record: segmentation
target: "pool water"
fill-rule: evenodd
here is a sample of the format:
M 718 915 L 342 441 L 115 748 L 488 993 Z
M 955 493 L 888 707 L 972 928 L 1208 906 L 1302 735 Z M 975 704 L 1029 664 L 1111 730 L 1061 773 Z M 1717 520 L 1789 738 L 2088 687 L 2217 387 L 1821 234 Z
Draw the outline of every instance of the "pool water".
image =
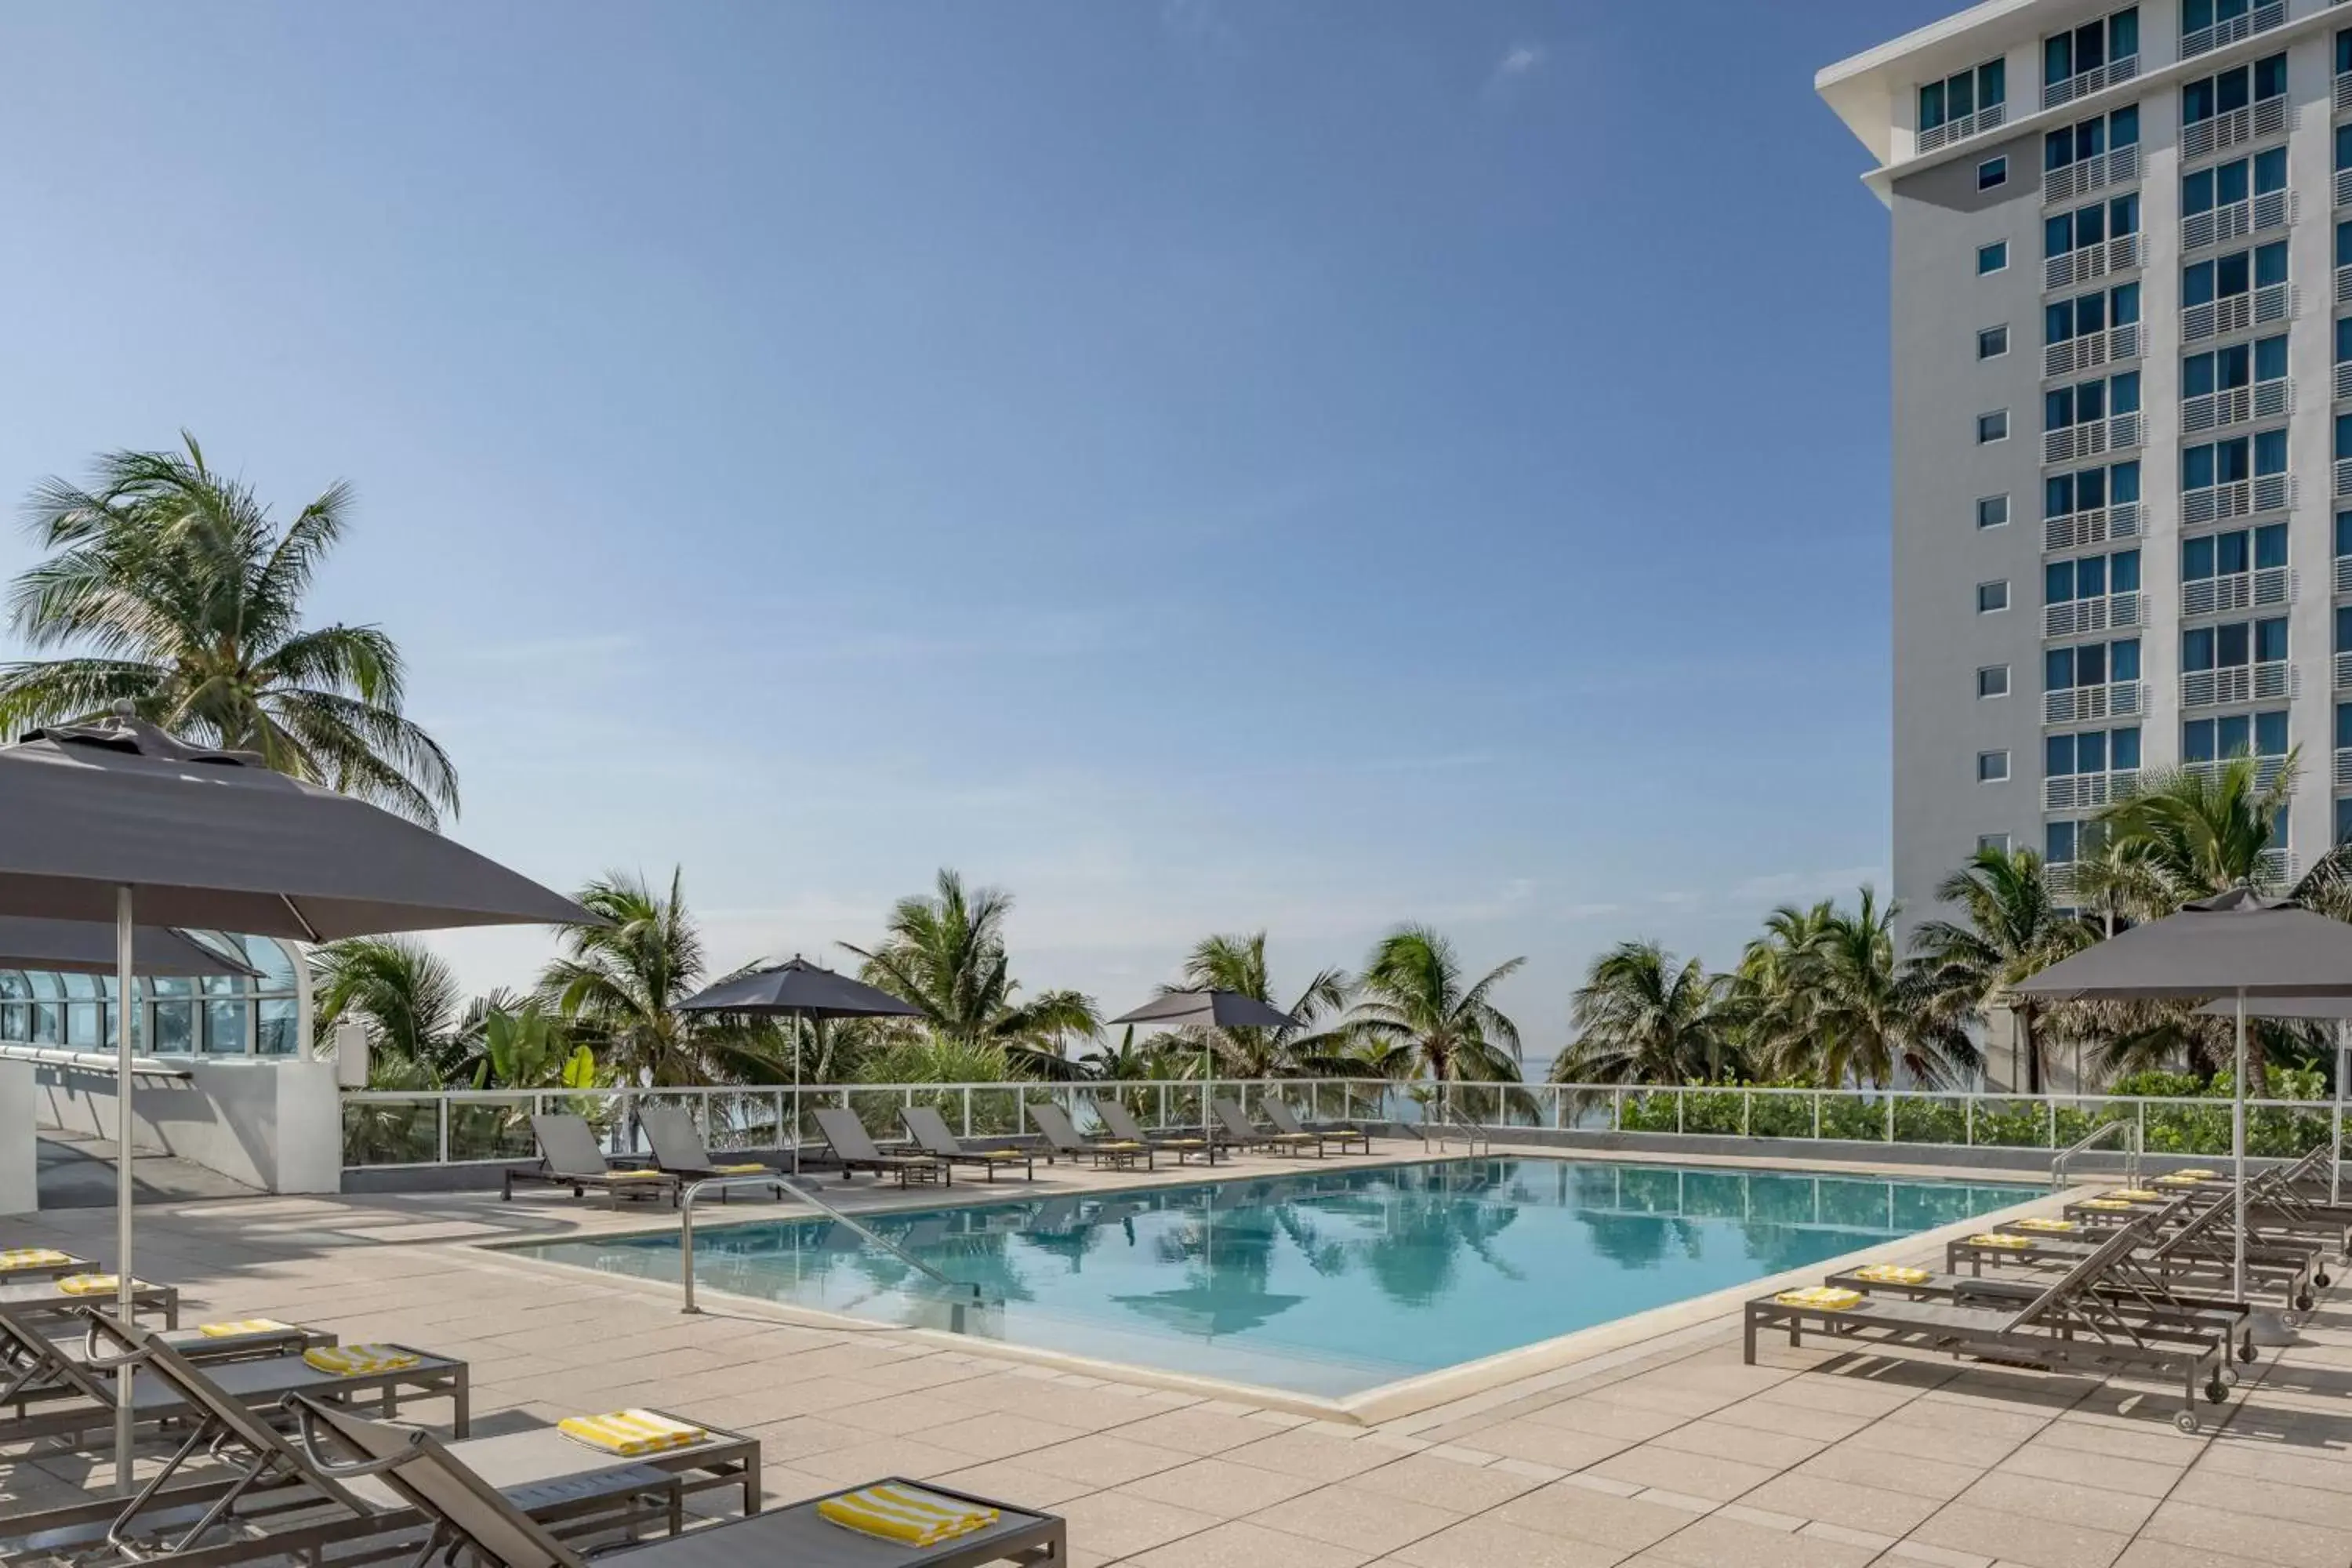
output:
M 1977 1215 L 2042 1194 L 2039 1187 L 1490 1157 L 1224 1181 L 1131 1193 L 1031 1198 L 860 1217 L 867 1226 L 957 1281 L 977 1281 L 998 1308 L 950 1314 L 944 1288 L 844 1226 L 816 1218 L 697 1226 L 698 1286 L 884 1322 L 954 1327 L 1018 1344 L 1326 1396 L 1344 1395 L 1543 1341 Z M 605 1271 L 677 1280 L 678 1238 L 671 1234 L 530 1244 L 514 1251 Z

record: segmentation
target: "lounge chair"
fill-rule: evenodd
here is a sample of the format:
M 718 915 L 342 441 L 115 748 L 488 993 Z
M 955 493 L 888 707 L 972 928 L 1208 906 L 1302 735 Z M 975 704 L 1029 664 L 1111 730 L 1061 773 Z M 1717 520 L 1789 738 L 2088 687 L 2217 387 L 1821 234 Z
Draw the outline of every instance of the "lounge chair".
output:
M 2119 1230 L 2021 1306 L 1985 1308 L 1922 1300 L 1890 1300 L 1850 1289 L 1784 1291 L 1748 1301 L 1744 1315 L 1744 1357 L 1752 1365 L 1760 1330 L 1785 1330 L 1793 1347 L 1808 1330 L 1843 1345 L 1886 1344 L 2087 1373 L 2179 1380 L 2186 1394 L 2174 1423 L 2186 1433 L 2199 1430 L 2198 1394 L 2218 1405 L 2228 1398 L 2231 1343 L 2225 1336 L 2182 1328 L 2129 1321 L 2099 1298 L 2096 1288 L 2116 1263 L 2144 1240 L 2138 1226 Z
M 848 1110 L 837 1107 L 814 1110 L 820 1133 L 843 1168 L 845 1180 L 850 1179 L 859 1170 L 869 1170 L 880 1174 L 895 1174 L 902 1187 L 919 1181 L 935 1181 L 952 1185 L 952 1166 L 950 1162 L 929 1153 L 904 1154 L 885 1152 L 877 1145 L 858 1117 Z
M 651 1148 L 656 1168 L 682 1183 L 729 1177 L 776 1177 L 770 1189 L 780 1201 L 787 1193 L 773 1168 L 761 1162 L 719 1163 L 712 1158 L 689 1113 L 676 1106 L 642 1106 L 638 1111 L 638 1122 Z M 723 1203 L 729 1189 L 718 1189 Z
M 2119 1228 L 2142 1234 L 2147 1246 L 2147 1261 L 2155 1277 L 2163 1280 L 2218 1280 L 2233 1271 L 2233 1241 L 2228 1224 L 2232 1205 L 2225 1200 L 2193 1208 L 2197 1197 L 2184 1194 L 2156 1214 Z M 1986 1264 L 2034 1267 L 2053 1264 L 2071 1268 L 2116 1230 L 2085 1226 L 2074 1234 L 2012 1222 L 1991 1232 L 1976 1233 L 1946 1244 L 1946 1271 L 1958 1273 L 1965 1261 L 1972 1274 L 1980 1274 Z M 2247 1279 L 2257 1289 L 2278 1291 L 2295 1313 L 2310 1311 L 2323 1260 L 2309 1243 L 2277 1243 L 2268 1237 L 2250 1237 L 2246 1251 Z
M 820 1516 L 818 1500 L 737 1520 L 598 1559 L 638 1568 L 742 1568 L 789 1563 L 809 1568 L 969 1568 L 993 1562 L 1066 1563 L 1068 1558 L 1066 1524 L 1059 1518 L 990 1501 L 936 1484 L 891 1479 L 871 1484 L 908 1487 L 996 1512 L 992 1523 L 928 1547 L 898 1544 L 856 1533 Z M 378 1479 L 439 1522 L 450 1554 L 504 1568 L 585 1568 L 586 1560 L 499 1494 L 449 1448 L 421 1429 L 364 1418 L 349 1409 L 300 1401 L 310 1421 L 354 1456 Z
M 516 1182 L 527 1181 L 570 1188 L 575 1200 L 592 1189 L 604 1193 L 615 1211 L 624 1198 L 677 1201 L 679 1187 L 676 1178 L 657 1170 L 617 1165 L 608 1161 L 588 1124 L 581 1117 L 561 1114 L 534 1114 L 529 1119 L 541 1155 L 536 1165 L 509 1166 L 503 1173 L 503 1200 L 511 1201 Z
M 109 1289 L 99 1294 L 67 1287 L 74 1275 L 55 1279 L 28 1279 L 0 1284 L 0 1310 L 26 1319 L 68 1318 L 93 1305 L 112 1305 L 117 1292 Z M 179 1327 L 179 1294 L 176 1287 L 134 1281 L 133 1310 L 161 1313 L 168 1329 Z
M 1213 1101 L 1213 1110 L 1228 1143 L 1246 1149 L 1254 1148 L 1295 1154 L 1312 1149 L 1318 1158 L 1326 1153 L 1323 1140 L 1312 1133 L 1264 1131 L 1253 1125 L 1241 1106 L 1229 1100 L 1219 1099 Z
M 1044 1102 L 1032 1102 L 1026 1109 L 1053 1154 L 1091 1159 L 1097 1167 L 1131 1169 L 1139 1163 L 1148 1170 L 1157 1169 L 1153 1147 L 1147 1141 L 1125 1139 L 1090 1140 L 1080 1135 L 1062 1107 Z
M 462 1437 L 469 1423 L 469 1369 L 465 1362 L 401 1346 L 388 1346 L 409 1359 L 406 1364 L 344 1374 L 314 1367 L 302 1353 L 260 1356 L 216 1364 L 207 1370 L 216 1387 L 225 1396 L 254 1409 L 276 1405 L 290 1393 L 306 1392 L 339 1399 L 366 1397 L 394 1412 L 403 1399 L 447 1397 L 453 1404 L 452 1429 Z M 0 1419 L 0 1446 L 58 1436 L 78 1446 L 83 1435 L 110 1431 L 118 1409 L 110 1361 L 101 1356 L 62 1357 L 54 1353 L 53 1342 L 16 1314 L 0 1313 L 0 1346 L 39 1366 L 60 1385 L 52 1397 L 17 1407 L 15 1415 Z M 191 1408 L 178 1394 L 158 1379 L 135 1378 L 131 1404 L 134 1424 L 149 1426 L 188 1417 Z M 129 1341 L 131 1330 L 92 1310 L 85 1319 L 102 1331 Z M 139 1329 L 141 1345 L 155 1343 L 152 1331 Z M 179 1354 L 166 1347 L 157 1353 Z
M 2131 1252 L 2090 1288 L 2115 1311 L 2132 1320 L 2218 1334 L 2233 1345 L 2240 1362 L 2254 1362 L 2258 1352 L 2252 1337 L 2252 1303 L 2228 1297 L 2185 1291 L 2157 1277 Z M 1849 1268 L 1826 1277 L 1826 1287 L 1913 1300 L 1952 1301 L 1963 1306 L 2016 1308 L 2033 1300 L 2046 1287 L 2046 1279 L 1955 1274 L 1878 1264 Z
M 1292 1137 L 1314 1137 L 1339 1145 L 1341 1152 L 1347 1152 L 1350 1143 L 1357 1144 L 1365 1154 L 1370 1153 L 1370 1133 L 1351 1126 L 1339 1126 L 1318 1130 L 1304 1127 L 1287 1104 L 1277 1098 L 1268 1097 L 1262 1101 L 1262 1109 L 1277 1131 Z
M 1154 1150 L 1176 1153 L 1180 1165 L 1187 1159 L 1199 1158 L 1213 1165 L 1224 1145 L 1212 1138 L 1195 1134 L 1145 1131 L 1124 1103 L 1113 1099 L 1089 1101 L 1097 1121 L 1118 1142 L 1146 1143 Z
M 310 1395 L 291 1395 L 277 1409 L 256 1410 L 229 1394 L 150 1330 L 123 1331 L 110 1321 L 101 1330 L 119 1348 L 114 1363 L 136 1365 L 138 1380 L 167 1389 L 189 1414 L 187 1437 L 132 1499 L 97 1498 L 0 1521 L 0 1539 L 30 1541 L 43 1554 L 69 1555 L 110 1541 L 123 1558 L 163 1558 L 179 1568 L 204 1568 L 268 1557 L 318 1557 L 331 1546 L 363 1540 L 365 1560 L 392 1555 L 427 1560 L 415 1547 L 437 1522 L 362 1467 L 321 1463 L 311 1432 L 290 1436 L 283 1428 L 315 1419 L 313 1410 L 349 1407 Z M 663 1521 L 674 1532 L 684 1521 L 687 1497 L 716 1489 L 740 1489 L 746 1512 L 760 1507 L 760 1445 L 756 1439 L 712 1429 L 701 1440 L 639 1457 L 605 1456 L 550 1426 L 452 1443 L 446 1450 L 498 1486 L 509 1504 L 542 1524 L 574 1531 L 609 1531 Z M 396 1552 L 388 1543 L 404 1535 L 413 1543 Z M 198 1468 L 188 1463 L 200 1454 L 212 1462 Z
M 902 1109 L 901 1121 L 921 1152 L 950 1163 L 976 1165 L 986 1170 L 992 1183 L 998 1170 L 1021 1165 L 1025 1179 L 1034 1180 L 1034 1155 L 1026 1149 L 968 1149 L 952 1133 L 936 1108 L 909 1106 Z
M 99 1271 L 100 1264 L 58 1248 L 41 1247 L 22 1247 L 0 1249 L 0 1283 L 57 1278 L 79 1273 Z
M 0 1338 L 0 1406 L 23 1406 L 41 1398 L 80 1396 L 71 1380 L 60 1376 L 56 1365 L 59 1360 L 87 1363 L 100 1353 L 89 1313 L 67 1319 L 17 1317 L 18 1325 L 31 1331 Z M 157 1338 L 192 1363 L 200 1364 L 280 1357 L 337 1343 L 335 1332 L 264 1320 L 223 1322 L 161 1332 Z

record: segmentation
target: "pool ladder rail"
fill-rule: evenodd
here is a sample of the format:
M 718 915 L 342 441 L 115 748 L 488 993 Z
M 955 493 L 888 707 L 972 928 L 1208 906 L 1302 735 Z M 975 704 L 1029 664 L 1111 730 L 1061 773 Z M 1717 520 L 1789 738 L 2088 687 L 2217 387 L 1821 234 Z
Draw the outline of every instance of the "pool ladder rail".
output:
M 1431 1110 L 1418 1125 L 1425 1149 L 1433 1146 L 1442 1153 L 1451 1141 L 1461 1141 L 1473 1156 L 1479 1154 L 1483 1143 L 1486 1152 L 1492 1153 L 1492 1135 L 1475 1121 L 1460 1116 L 1449 1107 L 1440 1107 Z
M 949 1294 L 955 1331 L 963 1331 L 965 1311 L 1004 1304 L 990 1300 L 979 1282 L 957 1280 L 836 1207 L 785 1173 L 770 1171 L 756 1174 L 717 1176 L 695 1181 L 686 1185 L 679 1203 L 683 1314 L 700 1314 L 696 1294 L 694 1214 L 697 1199 L 704 1191 L 742 1185 L 778 1188 L 789 1193 L 941 1287 Z
M 2051 1166 L 2052 1191 L 2056 1192 L 2067 1185 L 2067 1168 L 2075 1156 L 2091 1152 L 2099 1144 L 2118 1131 L 2124 1134 L 2120 1146 L 2126 1162 L 2126 1186 L 2137 1187 L 2141 1150 L 2140 1126 L 2135 1121 L 2113 1121 L 2102 1123 L 2053 1157 Z

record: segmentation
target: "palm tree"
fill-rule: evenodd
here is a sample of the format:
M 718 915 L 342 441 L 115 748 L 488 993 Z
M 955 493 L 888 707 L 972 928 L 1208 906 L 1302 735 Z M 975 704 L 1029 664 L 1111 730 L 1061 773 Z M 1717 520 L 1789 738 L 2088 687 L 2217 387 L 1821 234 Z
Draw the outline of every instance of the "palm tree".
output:
M 1880 905 L 1874 889 L 1864 887 L 1856 911 L 1834 910 L 1796 959 L 1790 1001 L 1768 1014 L 1762 1043 L 1776 1075 L 1803 1078 L 1828 1088 L 1862 1080 L 1884 1089 L 1901 1078 L 1932 1089 L 1953 1081 L 1976 1068 L 1981 1055 L 1961 1023 L 1934 1009 L 1928 984 L 1919 973 L 1898 966 L 1892 932 L 1899 905 Z
M 1346 1005 L 1349 982 L 1343 971 L 1325 968 L 1313 975 L 1286 1012 L 1300 1021 L 1301 1029 L 1186 1028 L 1171 1032 L 1165 1051 L 1195 1061 L 1205 1044 L 1217 1059 L 1221 1073 L 1238 1078 L 1271 1078 L 1305 1070 L 1335 1070 L 1341 1043 L 1331 1035 L 1312 1033 L 1318 1019 Z M 1161 986 L 1161 994 L 1181 990 L 1218 990 L 1237 993 L 1271 1006 L 1280 1006 L 1275 1000 L 1266 955 L 1267 933 L 1262 931 L 1244 935 L 1211 935 L 1198 943 L 1185 960 L 1181 985 Z
M 1730 984 L 1727 977 L 1710 975 L 1697 958 L 1681 963 L 1656 942 L 1625 942 L 1595 960 L 1572 1000 L 1572 1021 L 1578 1032 L 1574 1044 L 1553 1064 L 1552 1080 L 1566 1083 L 1676 1083 L 1719 1079 L 1738 1067 L 1738 1052 L 1731 1042 L 1725 1000 Z
M 91 489 L 49 479 L 29 500 L 29 531 L 51 555 L 16 579 L 9 599 L 15 631 L 33 649 L 84 648 L 76 656 L 0 666 L 0 730 L 88 720 L 125 703 L 136 716 L 208 744 L 256 752 L 271 767 L 372 801 L 430 826 L 457 808 L 457 775 L 438 742 L 403 715 L 404 675 L 397 646 L 375 626 L 304 626 L 301 605 L 316 571 L 344 533 L 352 498 L 348 485 L 332 484 L 281 529 L 248 487 L 210 469 L 195 439 L 184 432 L 182 452 L 116 452 L 101 457 Z
M 2165 770 L 2143 776 L 2135 794 L 2105 808 L 2095 820 L 2117 868 L 2100 871 L 2101 889 L 2134 919 L 2153 920 L 2175 912 L 2185 903 L 2242 887 L 2276 893 L 2281 879 L 2271 853 L 2277 844 L 2299 763 L 2299 753 L 2290 751 L 2267 785 L 2261 781 L 2262 760 L 2242 753 L 2222 763 Z
M 624 1084 L 663 1087 L 782 1080 L 783 1048 L 777 1029 L 765 1023 L 681 1011 L 678 1005 L 705 986 L 705 955 L 698 929 L 683 900 L 681 873 L 675 870 L 666 897 L 653 892 L 638 876 L 614 872 L 589 883 L 575 900 L 610 923 L 563 928 L 561 956 L 544 967 L 538 984 L 540 997 Z
M 1428 1076 L 1442 1080 L 1517 1081 L 1521 1044 L 1517 1026 L 1489 1000 L 1495 985 L 1524 965 L 1524 957 L 1511 958 L 1467 986 L 1457 955 L 1448 940 L 1427 927 L 1407 926 L 1384 938 L 1371 952 L 1360 983 L 1360 995 L 1343 1027 L 1377 1051 L 1376 1068 L 1384 1077 Z
M 1793 905 L 1780 905 L 1765 919 L 1763 933 L 1747 942 L 1721 1009 L 1726 1025 L 1751 1067 L 1769 1054 L 1772 1041 L 1803 1032 L 1802 1017 L 1811 1000 L 1802 980 L 1814 949 L 1836 915 L 1834 901 L 1825 899 L 1804 910 Z
M 841 944 L 863 961 L 862 979 L 919 1007 L 925 1024 L 942 1037 L 969 1047 L 990 1046 L 1002 1049 L 1017 1069 L 1029 1076 L 1061 1079 L 1076 1077 L 1078 1068 L 1061 1050 L 1062 1036 L 1093 1037 L 1101 1025 L 1093 999 L 1072 990 L 1046 991 L 1025 1002 L 1017 999 L 1020 986 L 1010 975 L 1003 925 L 1012 905 L 1011 895 L 987 887 L 967 890 L 957 871 L 941 868 L 932 896 L 911 896 L 898 900 L 886 924 L 886 939 L 873 950 Z
M 448 1081 L 460 1076 L 465 1058 L 466 1015 L 460 1013 L 461 987 L 447 962 L 412 938 L 355 938 L 320 947 L 311 956 L 317 1031 L 324 1039 L 346 1014 L 356 1018 L 367 1028 L 373 1068 L 404 1080 Z
M 2013 1016 L 2029 1094 L 2043 1093 L 2042 1044 L 2036 1026 L 2045 1005 L 2034 998 L 2012 994 L 2010 987 L 2099 940 L 2099 931 L 2081 917 L 2062 914 L 2054 905 L 2040 856 L 2030 849 L 2008 850 L 1986 847 L 1937 886 L 1937 900 L 1959 906 L 1966 924 L 1937 919 L 1923 923 L 1912 938 L 1916 969 L 1924 984 L 1928 1005 L 1939 1016 L 1962 1025 L 1980 1022 L 1991 1007 L 2006 1007 Z

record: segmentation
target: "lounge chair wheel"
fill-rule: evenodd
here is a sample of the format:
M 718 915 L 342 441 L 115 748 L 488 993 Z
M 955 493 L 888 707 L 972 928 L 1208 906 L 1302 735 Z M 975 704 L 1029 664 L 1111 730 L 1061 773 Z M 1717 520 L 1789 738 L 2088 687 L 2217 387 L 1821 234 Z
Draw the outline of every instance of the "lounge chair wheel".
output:
M 2228 1390 L 2221 1377 L 2217 1376 L 2208 1381 L 2205 1393 L 2209 1402 L 2218 1405 L 2226 1402 L 2228 1395 Z
M 2235 1386 L 2241 1380 L 2241 1374 L 2234 1365 L 2224 1365 L 2216 1372 L 2217 1381 L 2225 1385 Z
M 2185 1409 L 2175 1415 L 2174 1424 L 2179 1430 L 2185 1434 L 2193 1435 L 2200 1430 L 2200 1419 L 2194 1411 Z
M 2326 1273 L 2320 1273 L 2315 1277 L 2315 1283 L 2317 1288 L 2322 1289 L 2329 1288 L 2332 1282 L 2331 1276 Z
M 2258 1359 L 2258 1350 L 2250 1336 L 2240 1346 L 2238 1354 L 2240 1362 L 2251 1363 Z
M 2298 1330 L 2304 1325 L 2305 1314 L 2301 1311 L 2287 1311 L 2280 1313 L 2280 1321 L 2283 1326 L 2290 1330 Z
M 2294 1300 L 2295 1310 L 2299 1312 L 2309 1312 L 2314 1305 L 2314 1299 L 2307 1291 L 2296 1296 Z

